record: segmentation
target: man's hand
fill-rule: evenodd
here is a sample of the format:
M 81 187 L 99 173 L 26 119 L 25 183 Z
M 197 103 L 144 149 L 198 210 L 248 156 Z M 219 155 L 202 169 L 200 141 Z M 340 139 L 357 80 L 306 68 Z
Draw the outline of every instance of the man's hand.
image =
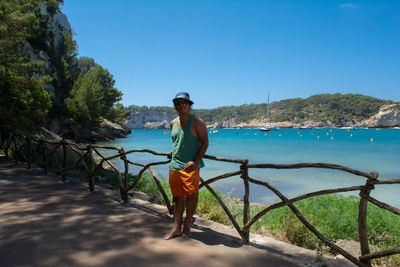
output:
M 187 172 L 191 172 L 195 170 L 196 166 L 196 164 L 192 161 L 190 161 L 186 163 L 184 167 L 184 171 Z

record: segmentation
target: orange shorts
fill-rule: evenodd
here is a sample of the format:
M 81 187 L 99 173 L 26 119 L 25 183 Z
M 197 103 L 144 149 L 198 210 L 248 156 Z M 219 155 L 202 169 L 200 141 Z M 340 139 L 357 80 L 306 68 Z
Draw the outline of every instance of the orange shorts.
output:
M 199 173 L 200 169 L 196 169 L 195 171 L 189 172 L 190 173 L 184 171 L 178 170 L 179 171 L 170 170 L 169 173 L 169 182 L 171 191 L 173 196 L 176 197 L 187 196 L 193 194 L 195 194 L 199 192 L 199 183 L 200 177 Z

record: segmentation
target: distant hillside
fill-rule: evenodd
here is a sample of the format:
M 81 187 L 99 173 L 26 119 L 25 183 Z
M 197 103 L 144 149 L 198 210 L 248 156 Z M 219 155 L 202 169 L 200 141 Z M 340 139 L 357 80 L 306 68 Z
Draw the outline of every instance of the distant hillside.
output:
M 386 104 L 392 104 L 392 101 L 382 100 L 367 96 L 355 94 L 319 94 L 303 99 L 299 98 L 283 100 L 278 102 L 272 102 L 269 107 L 269 122 L 278 122 L 287 121 L 297 123 L 308 120 L 312 120 L 316 122 L 325 122 L 329 121 L 336 124 L 346 124 L 351 121 L 360 121 L 368 118 L 375 114 L 379 111 L 379 107 Z M 242 122 L 256 119 L 265 118 L 267 115 L 267 104 L 251 104 L 249 105 L 222 107 L 210 110 L 195 110 L 197 114 L 208 121 L 213 122 L 224 120 L 235 117 L 238 122 Z
M 284 122 L 288 125 L 300 125 L 310 121 L 321 126 L 333 126 L 337 127 L 346 126 L 353 126 L 365 120 L 378 113 L 380 107 L 384 105 L 393 104 L 394 102 L 390 100 L 383 100 L 367 96 L 356 94 L 335 94 L 324 94 L 314 95 L 304 99 L 298 98 L 269 103 L 269 118 L 267 118 L 267 104 L 253 104 L 237 106 L 226 106 L 213 109 L 194 109 L 194 113 L 205 121 L 208 126 L 224 127 L 256 127 L 265 123 L 272 123 L 279 124 Z M 166 128 L 168 120 L 176 116 L 175 111 L 173 107 L 145 107 L 131 106 L 132 114 L 131 121 L 136 121 L 134 114 L 140 114 L 141 121 L 148 124 L 150 128 Z M 146 118 L 146 114 L 151 114 L 151 123 Z

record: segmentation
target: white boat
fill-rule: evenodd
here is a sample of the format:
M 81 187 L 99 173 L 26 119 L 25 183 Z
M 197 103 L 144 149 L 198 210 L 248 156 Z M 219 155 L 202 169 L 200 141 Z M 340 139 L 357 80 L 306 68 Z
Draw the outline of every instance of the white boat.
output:
M 268 125 L 262 127 L 261 126 L 260 131 L 266 131 L 271 132 L 272 131 L 272 127 L 271 127 Z
M 210 129 L 209 133 L 212 134 L 218 133 L 218 130 L 215 128 L 211 128 L 213 129 Z
M 279 129 L 275 127 L 268 124 L 266 125 L 261 127 L 260 130 L 260 131 L 264 131 L 271 132 L 273 130 L 277 130 Z M 267 120 L 269 123 L 269 93 L 268 95 L 267 110 Z

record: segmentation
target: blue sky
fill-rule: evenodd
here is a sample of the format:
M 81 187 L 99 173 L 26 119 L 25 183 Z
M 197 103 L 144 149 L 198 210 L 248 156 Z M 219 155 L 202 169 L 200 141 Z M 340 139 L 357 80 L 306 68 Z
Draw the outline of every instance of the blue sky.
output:
M 214 108 L 218 106 L 266 103 L 269 92 L 270 102 L 293 98 L 306 98 L 314 94 L 329 93 L 351 93 L 362 94 L 388 100 L 400 101 L 400 0 L 369 0 L 357 1 L 325 0 L 270 1 L 252 0 L 245 1 L 235 0 L 196 1 L 152 0 L 65 0 L 62 10 L 67 16 L 75 34 L 74 38 L 78 43 L 80 56 L 92 57 L 99 64 L 110 71 L 116 81 L 116 87 L 124 94 L 122 104 L 127 105 L 171 106 L 171 100 L 178 91 L 188 91 L 195 103 L 194 108 Z

